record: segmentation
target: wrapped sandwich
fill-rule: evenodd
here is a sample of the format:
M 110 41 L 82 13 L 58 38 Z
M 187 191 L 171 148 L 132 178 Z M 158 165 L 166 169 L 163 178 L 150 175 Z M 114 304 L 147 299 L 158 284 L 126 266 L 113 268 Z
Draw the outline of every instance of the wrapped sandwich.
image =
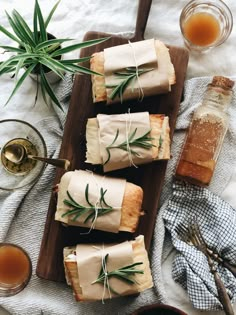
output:
M 160 114 L 150 114 L 147 112 L 142 112 L 140 113 L 109 115 L 98 114 L 96 118 L 90 118 L 87 123 L 86 130 L 87 149 L 86 154 L 86 162 L 93 164 L 102 164 L 105 172 L 151 162 L 155 160 L 168 160 L 170 157 L 170 136 L 169 119 L 167 116 Z
M 55 215 L 55 220 L 60 221 L 64 224 L 84 227 L 116 233 L 120 231 L 124 231 L 133 233 L 136 229 L 139 221 L 140 216 L 142 213 L 141 208 L 143 197 L 143 191 L 141 187 L 128 182 L 124 179 L 113 178 L 97 175 L 89 171 L 77 170 L 72 172 L 68 172 L 63 175 L 57 188 L 58 194 L 57 203 L 57 207 Z
M 151 40 L 146 40 L 113 47 L 106 49 L 102 52 L 95 53 L 92 57 L 90 63 L 91 70 L 98 72 L 105 76 L 92 75 L 92 85 L 93 101 L 96 102 L 107 101 L 107 103 L 118 102 L 128 99 L 141 99 L 146 96 L 167 93 L 171 90 L 171 85 L 175 84 L 175 71 L 170 57 L 168 48 L 159 40 L 149 39 Z
M 74 296 L 77 301 L 94 301 L 117 297 L 123 295 L 127 295 L 136 294 L 152 287 L 153 285 L 148 257 L 144 243 L 144 237 L 140 234 L 135 240 L 129 241 L 114 245 L 94 244 L 81 244 L 74 247 L 65 247 L 63 252 L 66 279 L 68 284 L 72 286 Z

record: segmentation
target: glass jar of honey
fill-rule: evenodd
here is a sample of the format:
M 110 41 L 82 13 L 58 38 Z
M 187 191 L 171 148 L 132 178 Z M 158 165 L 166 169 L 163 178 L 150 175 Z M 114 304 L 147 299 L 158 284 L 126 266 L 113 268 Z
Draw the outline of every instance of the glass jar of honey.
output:
M 176 171 L 176 177 L 197 185 L 205 186 L 209 184 L 212 177 L 228 126 L 228 115 L 227 110 L 232 98 L 232 88 L 235 82 L 227 78 L 220 76 L 215 76 L 212 81 L 208 86 L 203 98 L 202 104 L 197 109 L 194 113 L 188 131 Z

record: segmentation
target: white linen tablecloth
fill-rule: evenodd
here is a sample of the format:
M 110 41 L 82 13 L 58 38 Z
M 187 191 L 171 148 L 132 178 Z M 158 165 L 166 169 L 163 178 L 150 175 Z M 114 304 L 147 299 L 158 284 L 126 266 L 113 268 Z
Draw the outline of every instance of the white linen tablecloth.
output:
M 35 237 L 33 229 L 30 234 L 23 233 L 27 223 L 21 218 L 20 212 L 31 204 L 34 197 L 34 211 L 36 211 L 38 202 L 45 221 L 52 182 L 49 176 L 55 170 L 49 166 L 45 169 L 45 175 L 40 180 L 39 184 L 40 190 L 35 193 L 27 194 L 27 188 L 11 194 L 0 191 L 0 242 L 4 241 L 15 242 L 22 245 L 19 238 L 30 239 L 31 245 L 25 244 L 26 250 L 32 251 L 33 275 L 30 285 L 18 295 L 8 298 L 0 298 L 0 304 L 12 314 L 25 315 L 38 315 L 42 309 L 45 315 L 62 314 L 125 314 L 126 309 L 122 299 L 115 302 L 108 301 L 105 305 L 97 304 L 93 307 L 86 305 L 81 309 L 74 301 L 71 290 L 64 285 L 38 279 L 35 275 L 35 270 L 40 241 Z M 107 1 L 103 0 L 61 0 L 49 26 L 48 31 L 61 38 L 74 38 L 76 42 L 82 41 L 84 34 L 91 30 L 112 33 L 124 33 L 131 34 L 134 30 L 137 11 L 138 1 L 116 0 Z M 0 76 L 0 119 L 14 118 L 25 120 L 42 130 L 48 146 L 49 155 L 57 156 L 62 135 L 62 128 L 65 118 L 62 114 L 45 105 L 40 96 L 35 108 L 33 104 L 35 95 L 35 82 L 28 78 L 16 95 L 7 106 L 3 106 L 8 98 L 14 86 L 14 82 L 9 75 Z M 163 1 L 153 0 L 150 14 L 144 38 L 158 38 L 167 44 L 179 46 L 184 46 L 179 27 L 179 17 L 182 7 L 189 1 L 185 0 L 167 0 Z M 219 75 L 235 76 L 236 56 L 235 58 L 236 31 L 234 27 L 230 37 L 223 45 L 206 54 L 191 54 L 187 74 L 187 80 L 196 77 Z M 190 315 L 204 314 L 213 315 L 217 312 L 202 312 L 193 309 L 186 294 L 182 288 L 174 282 L 171 276 L 171 263 L 174 256 L 173 251 L 164 262 L 162 271 L 165 290 L 168 297 L 168 303 L 182 309 Z M 0 7 L 0 24 L 8 28 L 8 22 L 5 14 L 5 10 L 9 12 L 16 8 L 31 24 L 33 12 L 34 0 L 3 0 Z M 221 196 L 233 206 L 236 207 L 235 189 L 236 185 L 236 169 L 232 169 L 230 180 Z M 136 305 L 148 304 L 159 301 L 156 292 L 152 291 L 139 296 L 136 304 L 132 303 L 132 299 L 125 299 L 125 303 L 131 306 L 130 310 L 134 310 Z M 56 1 L 39 0 L 44 16 L 46 16 Z M 60 85 L 68 99 L 70 95 L 71 87 L 69 80 L 66 87 L 61 83 L 56 87 L 60 95 Z M 236 2 L 232 0 L 224 0 L 230 8 L 236 20 Z M 44 221 L 34 223 L 37 228 L 37 237 L 42 235 L 44 227 Z M 0 33 L 0 44 L 5 45 L 10 44 L 9 38 Z M 19 212 L 6 209 L 5 204 L 19 207 Z M 78 57 L 78 52 L 74 52 L 66 57 Z M 42 201 L 40 195 L 44 196 L 45 207 L 42 207 Z M 0 308 L 0 315 L 6 314 L 4 310 Z M 0 60 L 4 59 L 4 54 L 0 54 Z M 45 187 L 49 188 L 45 194 Z

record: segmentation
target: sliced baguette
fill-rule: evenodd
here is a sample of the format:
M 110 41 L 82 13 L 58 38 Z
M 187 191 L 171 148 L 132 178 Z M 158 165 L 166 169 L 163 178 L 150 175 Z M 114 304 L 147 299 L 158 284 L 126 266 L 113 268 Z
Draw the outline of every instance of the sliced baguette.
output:
M 169 80 L 169 86 L 175 84 L 176 80 L 174 67 L 171 61 L 169 50 L 164 43 L 158 40 L 155 40 L 155 47 L 156 53 L 158 57 L 158 66 L 164 68 L 167 73 Z M 92 85 L 93 102 L 99 102 L 107 100 L 107 96 L 105 84 L 105 76 L 91 75 Z M 104 52 L 93 53 L 90 63 L 91 70 L 104 74 Z
M 143 214 L 141 209 L 142 205 L 143 196 L 143 192 L 142 188 L 130 182 L 126 182 L 124 195 L 122 204 L 121 213 L 121 217 L 119 231 L 124 231 L 132 233 L 136 230 L 139 220 L 140 216 Z M 63 222 L 65 224 L 79 226 L 79 223 L 76 221 L 68 220 L 68 217 L 62 217 L 62 215 L 69 209 L 64 205 L 63 200 L 67 198 L 66 194 L 69 184 L 74 172 L 66 172 L 62 177 L 58 188 L 57 209 L 55 215 L 55 220 Z
M 130 241 L 132 245 L 133 251 L 133 263 L 139 262 L 143 262 L 140 268 L 144 271 L 144 274 L 136 274 L 134 279 L 137 283 L 137 292 L 141 292 L 153 286 L 152 276 L 151 274 L 150 265 L 147 252 L 145 248 L 144 240 L 144 236 L 140 235 L 134 240 Z M 75 247 L 65 247 L 63 253 L 64 259 L 65 273 L 67 276 L 67 283 L 73 287 L 73 293 L 75 297 L 76 301 L 84 301 L 83 293 L 80 284 L 77 266 Z
M 150 137 L 153 138 L 152 142 L 154 146 L 152 148 L 152 154 L 153 160 L 166 160 L 170 159 L 170 137 L 169 118 L 162 114 L 150 114 L 150 126 L 151 128 Z M 87 149 L 86 154 L 86 162 L 96 165 L 97 164 L 102 164 L 102 158 L 100 153 L 99 132 L 99 126 L 97 118 L 90 118 L 87 123 L 86 130 Z

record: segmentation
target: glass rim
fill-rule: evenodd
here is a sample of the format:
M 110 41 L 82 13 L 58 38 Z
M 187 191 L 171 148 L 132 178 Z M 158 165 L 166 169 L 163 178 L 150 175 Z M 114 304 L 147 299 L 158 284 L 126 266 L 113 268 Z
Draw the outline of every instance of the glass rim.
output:
M 26 125 L 27 126 L 33 130 L 38 136 L 42 144 L 45 157 L 47 156 L 47 148 L 46 143 L 42 135 L 37 128 L 32 125 L 26 121 L 21 120 L 12 118 L 13 119 L 6 119 L 0 120 L 0 125 L 3 123 L 11 122 L 15 122 Z M 42 165 L 41 169 L 35 178 L 33 178 L 28 182 L 22 185 L 17 186 L 17 187 L 10 188 L 6 187 L 2 187 L 1 183 L 0 185 L 0 189 L 1 189 L 5 191 L 14 191 L 20 189 L 33 183 L 37 181 L 43 173 L 43 172 L 45 168 L 45 164 L 43 165 Z

